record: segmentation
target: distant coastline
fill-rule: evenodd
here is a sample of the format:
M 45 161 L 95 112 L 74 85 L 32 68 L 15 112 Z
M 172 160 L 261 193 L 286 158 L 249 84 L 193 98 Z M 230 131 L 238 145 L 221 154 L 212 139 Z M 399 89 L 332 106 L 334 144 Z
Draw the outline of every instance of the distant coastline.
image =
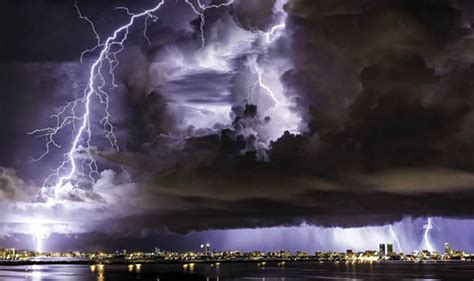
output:
M 158 265 L 163 264 L 177 265 L 196 264 L 215 264 L 244 263 L 257 264 L 263 266 L 270 264 L 293 263 L 311 263 L 334 264 L 356 264 L 360 265 L 367 264 L 373 264 L 371 263 L 356 263 L 340 261 L 323 261 L 315 259 L 295 260 L 269 259 L 267 260 L 195 260 L 191 261 L 175 260 L 107 260 L 103 261 L 85 260 L 78 260 L 74 261 L 64 260 L 44 260 L 36 261 L 32 260 L 24 261 L 14 261 L 10 260 L 6 261 L 0 261 L 0 266 L 13 266 L 36 265 L 95 265 L 99 264 L 108 265 L 119 265 L 142 264 L 154 264 Z M 470 263 L 474 264 L 474 260 L 428 260 L 418 261 L 396 260 L 381 260 L 372 263 L 383 264 L 391 264 L 395 263 L 400 264 L 454 264 L 459 263 L 463 264 Z

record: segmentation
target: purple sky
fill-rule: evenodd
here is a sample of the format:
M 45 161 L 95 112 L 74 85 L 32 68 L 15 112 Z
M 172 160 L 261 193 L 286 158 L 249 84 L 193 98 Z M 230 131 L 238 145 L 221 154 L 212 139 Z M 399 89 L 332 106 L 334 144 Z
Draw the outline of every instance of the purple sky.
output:
M 380 226 L 349 228 L 327 228 L 303 224 L 299 226 L 280 226 L 267 228 L 218 230 L 191 232 L 185 235 L 152 233 L 139 237 L 115 238 L 114 244 L 106 241 L 111 238 L 105 234 L 68 235 L 50 234 L 44 237 L 43 244 L 43 250 L 56 250 L 67 251 L 76 249 L 93 250 L 101 249 L 112 250 L 119 250 L 123 248 L 134 250 L 153 251 L 155 246 L 165 250 L 183 251 L 192 250 L 198 251 L 200 244 L 208 242 L 212 244 L 212 248 L 220 251 L 229 250 L 252 251 L 256 249 L 267 251 L 287 250 L 295 252 L 299 250 L 311 253 L 315 251 L 338 251 L 343 252 L 348 249 L 352 249 L 356 251 L 373 250 L 377 248 L 379 243 L 393 243 L 395 251 L 400 252 L 399 245 L 403 252 L 408 253 L 417 250 L 427 249 L 424 237 L 426 219 L 413 219 L 407 218 L 391 226 L 400 244 L 398 244 L 391 233 L 389 225 Z M 474 229 L 474 221 L 470 220 L 439 218 L 432 218 L 433 228 L 429 233 L 429 240 L 435 251 L 444 252 L 444 242 L 450 243 L 453 248 L 467 252 L 474 252 L 474 239 L 471 234 Z M 3 238 L 0 243 L 21 248 L 36 249 L 36 242 L 28 235 L 21 235 L 14 238 Z

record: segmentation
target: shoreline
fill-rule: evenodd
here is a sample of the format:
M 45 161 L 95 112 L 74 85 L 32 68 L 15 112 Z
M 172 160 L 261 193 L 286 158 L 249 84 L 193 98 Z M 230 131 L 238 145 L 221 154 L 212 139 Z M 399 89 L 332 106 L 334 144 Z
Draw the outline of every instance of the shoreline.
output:
M 429 264 L 470 263 L 474 263 L 474 260 L 435 260 L 417 261 L 395 260 L 386 260 L 376 261 L 372 263 L 362 262 L 331 261 L 309 260 L 204 260 L 182 261 L 131 260 L 130 261 L 122 260 L 112 260 L 96 261 L 92 260 L 64 261 L 44 260 L 40 261 L 0 261 L 0 266 L 13 266 L 36 265 L 95 265 L 99 264 L 108 265 L 126 265 L 135 264 L 166 265 L 174 265 L 197 264 L 217 264 L 244 263 L 263 264 L 263 266 L 269 263 L 283 264 L 292 263 L 308 263 L 344 265 L 344 264 L 359 265 L 382 264 Z

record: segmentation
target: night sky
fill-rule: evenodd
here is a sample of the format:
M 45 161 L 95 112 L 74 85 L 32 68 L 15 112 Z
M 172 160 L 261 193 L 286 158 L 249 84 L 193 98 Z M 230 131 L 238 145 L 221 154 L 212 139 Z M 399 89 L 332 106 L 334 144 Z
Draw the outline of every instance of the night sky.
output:
M 116 88 L 105 66 L 105 88 L 111 99 L 108 110 L 119 150 L 111 146 L 103 125 L 105 104 L 94 94 L 90 106 L 90 146 L 82 135 L 73 156 L 81 169 L 89 154 L 97 163 L 97 174 L 79 169 L 64 185 L 55 186 L 59 178 L 51 176 L 71 147 L 80 119 L 57 133 L 45 156 L 47 138 L 27 132 L 55 126 L 54 118 L 68 102 L 81 97 L 87 89 L 91 67 L 100 55 L 91 21 L 102 42 L 132 17 L 159 4 L 159 0 L 132 1 L 78 0 L 82 20 L 72 0 L 6 0 L 0 11 L 0 247 L 35 248 L 39 239 L 44 250 L 150 249 L 188 250 L 208 241 L 218 249 L 266 250 L 281 249 L 314 251 L 318 250 L 375 249 L 380 242 L 396 243 L 395 249 L 409 251 L 430 248 L 440 250 L 445 240 L 466 251 L 474 251 L 474 68 L 474 1 L 462 0 L 234 0 L 232 4 L 205 11 L 201 34 L 201 18 L 191 7 L 201 11 L 197 1 L 165 0 L 163 6 L 151 16 L 135 20 L 121 49 L 116 46 L 118 66 L 114 70 Z M 78 103 L 77 115 L 85 114 L 84 103 Z M 428 218 L 432 218 L 432 227 L 426 240 Z M 65 175 L 71 170 L 69 163 L 58 174 Z M 225 1 L 200 1 L 207 6 Z

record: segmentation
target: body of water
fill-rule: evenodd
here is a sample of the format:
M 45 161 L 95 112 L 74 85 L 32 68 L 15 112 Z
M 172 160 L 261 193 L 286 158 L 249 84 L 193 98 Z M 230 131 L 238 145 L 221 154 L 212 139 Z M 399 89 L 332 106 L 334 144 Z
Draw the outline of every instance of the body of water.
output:
M 0 266 L 0 280 L 23 280 L 46 281 L 68 280 L 103 281 L 146 280 L 164 281 L 169 280 L 258 280 L 266 281 L 275 280 L 407 280 L 474 280 L 474 263 L 462 262 L 420 263 L 406 263 L 400 262 L 365 264 L 341 264 L 309 262 L 288 262 L 284 264 L 274 262 L 265 264 L 247 263 L 194 264 L 181 265 L 177 264 L 163 265 L 153 264 L 131 265 L 106 265 L 102 266 L 76 265 L 46 265 Z M 175 273 L 188 274 L 176 276 Z

